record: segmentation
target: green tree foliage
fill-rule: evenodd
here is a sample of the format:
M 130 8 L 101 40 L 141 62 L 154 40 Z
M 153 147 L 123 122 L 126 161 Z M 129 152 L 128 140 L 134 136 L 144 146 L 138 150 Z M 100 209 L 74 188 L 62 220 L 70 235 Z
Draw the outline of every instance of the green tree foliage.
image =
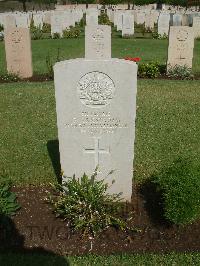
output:
M 17 0 L 23 4 L 23 10 L 25 13 L 27 9 L 26 6 L 27 2 L 31 2 L 41 4 L 49 4 L 50 6 L 51 3 L 55 3 L 56 5 L 57 1 L 58 0 Z

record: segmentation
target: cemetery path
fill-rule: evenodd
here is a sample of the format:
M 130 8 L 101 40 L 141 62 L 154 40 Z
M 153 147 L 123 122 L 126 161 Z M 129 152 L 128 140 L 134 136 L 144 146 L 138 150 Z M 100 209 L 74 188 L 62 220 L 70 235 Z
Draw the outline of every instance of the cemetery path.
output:
M 46 199 L 50 188 L 48 187 L 40 187 L 30 186 L 28 187 L 16 187 L 12 189 L 17 193 L 18 200 L 22 207 L 18 213 L 12 219 L 15 229 L 12 234 L 8 234 L 8 230 L 4 235 L 5 239 L 1 243 L 10 249 L 22 249 L 41 248 L 45 250 L 59 254 L 68 254 L 73 255 L 90 253 L 101 254 L 106 254 L 134 252 L 163 252 L 178 251 L 182 252 L 189 251 L 200 251 L 200 221 L 185 227 L 172 226 L 162 219 L 161 210 L 157 203 L 159 196 L 154 193 L 149 187 L 141 188 L 134 188 L 135 193 L 133 197 L 132 205 L 127 209 L 127 213 L 123 212 L 125 217 L 132 208 L 134 213 L 130 225 L 138 230 L 124 232 L 111 228 L 106 230 L 92 242 L 87 238 L 83 238 L 81 234 L 72 232 L 66 222 L 56 217 Z

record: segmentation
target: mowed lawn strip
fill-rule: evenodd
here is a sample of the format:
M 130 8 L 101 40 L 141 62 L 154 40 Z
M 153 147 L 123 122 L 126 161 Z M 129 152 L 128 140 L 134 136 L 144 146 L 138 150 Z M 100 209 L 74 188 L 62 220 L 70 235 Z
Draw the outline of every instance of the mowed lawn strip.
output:
M 84 57 L 84 37 L 74 39 L 52 39 L 36 40 L 32 41 L 32 46 L 33 68 L 35 74 L 43 74 L 48 72 L 46 60 L 49 56 L 52 66 L 57 60 L 57 56 L 61 60 Z M 168 40 L 144 39 L 132 39 L 112 38 L 112 57 L 123 58 L 127 56 L 136 57 L 141 57 L 141 63 L 144 63 L 152 61 L 156 61 L 162 64 L 166 63 L 167 58 Z M 195 43 L 193 63 L 193 73 L 200 73 L 200 40 L 196 40 Z M 5 74 L 6 72 L 6 66 L 4 46 L 4 42 L 0 42 L 0 75 Z
M 7 253 L 9 254 L 0 254 L 0 261 L 1 265 L 8 266 L 12 265 L 19 266 L 36 266 L 38 265 L 53 266 L 57 265 L 62 266 L 94 266 L 92 265 L 101 266 L 105 266 L 109 265 L 114 266 L 128 266 L 132 265 L 145 266 L 165 265 L 182 266 L 193 265 L 197 266 L 200 265 L 200 253 L 186 253 L 174 254 L 176 253 L 162 255 L 160 254 L 136 254 L 132 255 L 128 254 L 119 255 L 103 256 L 98 256 L 92 255 L 84 256 L 64 257 L 47 253 L 48 254 L 39 254 L 29 251 L 29 253 L 25 254 Z
M 199 81 L 176 81 L 154 80 L 139 80 L 138 84 L 136 129 L 135 152 L 134 168 L 135 172 L 134 178 L 137 183 L 149 177 L 156 172 L 162 171 L 166 167 L 170 166 L 179 158 L 190 160 L 197 163 L 200 159 L 200 144 L 199 140 L 200 130 L 200 109 L 199 102 L 200 96 Z M 56 181 L 56 176 L 52 164 L 51 157 L 56 163 L 56 154 L 49 154 L 49 150 L 54 153 L 57 149 L 56 145 L 57 135 L 55 101 L 53 82 L 48 82 L 44 83 L 13 83 L 0 85 L 0 165 L 0 172 L 9 175 L 16 185 L 37 184 L 48 184 Z

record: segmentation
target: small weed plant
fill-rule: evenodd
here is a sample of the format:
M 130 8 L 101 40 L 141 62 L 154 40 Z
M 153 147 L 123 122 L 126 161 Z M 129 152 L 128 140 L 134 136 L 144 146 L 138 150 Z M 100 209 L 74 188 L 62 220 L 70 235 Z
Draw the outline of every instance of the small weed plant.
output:
M 48 55 L 46 57 L 46 63 L 47 71 L 49 78 L 53 79 L 54 75 L 53 67 L 55 63 L 61 61 L 60 51 L 59 47 L 57 50 L 57 54 L 55 60 L 48 52 Z
M 0 41 L 3 41 L 4 39 L 4 32 L 1 32 L 0 30 Z
M 81 32 L 78 26 L 72 27 L 74 26 L 70 26 L 70 28 L 63 31 L 63 38 L 77 38 L 79 37 Z
M 38 40 L 43 39 L 43 32 L 40 27 L 34 27 L 34 29 L 32 31 L 32 39 L 34 40 Z
M 61 193 L 57 196 L 53 195 L 48 196 L 53 206 L 57 215 L 62 217 L 69 221 L 71 227 L 75 230 L 81 230 L 84 235 L 88 235 L 91 237 L 95 237 L 99 233 L 105 229 L 111 226 L 117 227 L 123 230 L 126 229 L 126 222 L 119 218 L 119 211 L 121 204 L 121 193 L 111 195 L 107 193 L 108 185 L 105 181 L 105 179 L 97 180 L 97 168 L 96 168 L 93 175 L 89 177 L 85 174 L 80 178 L 68 177 L 66 182 L 61 185 L 57 185 L 54 187 L 55 191 Z M 111 170 L 107 177 L 114 172 Z
M 4 82 L 16 82 L 20 80 L 20 77 L 18 75 L 11 73 L 7 73 L 5 74 L 1 76 L 0 75 L 0 80 Z
M 1 23 L 0 26 L 0 32 L 4 31 L 4 27 Z
M 112 23 L 109 19 L 108 15 L 105 13 L 101 13 L 99 17 L 98 15 L 98 24 L 101 25 L 112 25 Z
M 154 62 L 151 62 L 147 63 L 140 63 L 138 69 L 138 76 L 141 78 L 150 78 L 152 79 L 157 77 L 165 72 L 165 69 L 166 67 L 159 64 L 160 63 Z
M 61 37 L 60 33 L 56 33 L 58 32 L 54 33 L 53 32 L 52 38 L 55 39 L 60 39 Z
M 168 39 L 168 37 L 165 33 L 162 35 L 157 32 L 152 32 L 152 38 L 155 39 L 160 39 L 161 40 Z
M 46 23 L 44 23 L 42 28 L 42 32 L 45 33 L 51 33 L 51 25 Z
M 0 216 L 11 216 L 15 214 L 16 212 L 20 207 L 20 206 L 17 202 L 15 193 L 11 192 L 11 182 L 9 181 L 7 176 L 1 176 L 0 179 Z
M 187 68 L 189 67 L 185 65 L 183 66 L 179 65 L 175 65 L 174 67 L 169 66 L 169 68 L 167 74 L 169 77 L 174 78 L 185 80 L 188 79 L 193 79 L 192 70 L 191 68 Z

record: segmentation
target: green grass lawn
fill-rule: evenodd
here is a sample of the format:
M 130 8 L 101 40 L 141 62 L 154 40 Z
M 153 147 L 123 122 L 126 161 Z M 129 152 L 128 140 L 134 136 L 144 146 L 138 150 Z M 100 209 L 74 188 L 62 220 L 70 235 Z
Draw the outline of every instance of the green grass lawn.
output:
M 159 172 L 164 168 L 172 165 L 178 158 L 189 159 L 195 162 L 199 162 L 200 158 L 200 145 L 199 141 L 200 129 L 200 107 L 199 102 L 200 96 L 199 81 L 177 81 L 155 80 L 139 80 L 138 84 L 137 109 L 135 153 L 135 159 L 134 164 L 135 174 L 134 179 L 138 182 L 147 178 L 153 174 Z M 8 174 L 16 184 L 47 184 L 56 180 L 54 171 L 48 150 L 52 153 L 56 149 L 54 141 L 57 137 L 55 102 L 53 82 L 47 82 L 45 83 L 13 83 L 0 85 L 0 165 L 0 171 Z
M 64 59 L 84 57 L 84 37 L 76 39 L 56 39 L 54 40 L 50 39 L 38 40 L 32 41 L 32 49 L 33 65 L 34 73 L 40 74 L 47 72 L 46 59 L 49 53 L 53 64 L 56 62 L 57 53 L 58 49 L 60 52 L 60 56 L 64 61 Z M 157 61 L 160 63 L 166 63 L 167 57 L 168 40 L 141 39 L 132 39 L 112 38 L 112 57 L 123 58 L 127 56 L 138 57 L 142 58 L 142 62 Z M 200 41 L 195 41 L 194 55 L 193 66 L 193 71 L 196 73 L 200 73 Z M 0 41 L 0 74 L 6 73 L 6 68 L 4 47 L 4 43 Z
M 200 253 L 170 254 L 163 255 L 153 254 L 148 254 L 122 255 L 100 256 L 87 255 L 89 256 L 63 257 L 52 255 L 44 255 L 32 254 L 30 253 L 25 255 L 17 254 L 11 254 L 0 255 L 0 265 L 5 266 L 13 266 L 11 265 L 20 266 L 37 266 L 41 265 L 50 266 L 68 266 L 66 265 L 73 266 L 131 266 L 135 265 L 140 266 L 166 266 L 186 266 L 191 265 L 200 266 Z

